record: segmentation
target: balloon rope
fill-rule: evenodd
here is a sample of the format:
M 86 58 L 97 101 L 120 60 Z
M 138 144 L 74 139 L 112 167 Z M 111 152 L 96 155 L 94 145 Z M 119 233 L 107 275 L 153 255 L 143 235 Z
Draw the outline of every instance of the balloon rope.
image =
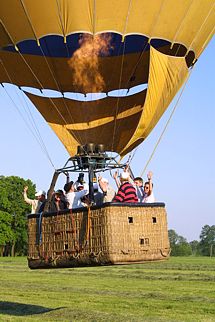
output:
M 184 21 L 188 15 L 189 12 L 190 14 L 190 9 L 192 5 L 195 0 L 192 0 L 188 5 L 188 7 L 185 12 L 185 14 L 182 19 L 179 26 L 178 27 L 176 31 L 172 41 L 171 42 L 171 48 L 172 48 L 175 42 L 175 40 L 181 30 Z M 179 45 L 175 55 L 176 56 L 179 49 L 181 45 Z
M 119 109 L 119 102 L 120 98 L 118 96 L 117 98 L 116 111 L 114 119 L 114 124 L 113 135 L 112 146 L 111 150 L 113 151 L 114 149 L 114 145 L 116 133 L 116 126 L 117 120 L 117 116 Z M 120 88 L 121 83 L 122 79 L 122 73 L 124 61 L 125 46 L 125 42 L 124 41 L 123 50 L 123 54 L 121 64 L 120 73 L 120 77 L 119 84 L 118 88 Z
M 64 37 L 64 43 L 66 43 L 66 34 L 64 26 L 63 21 L 62 13 L 60 9 L 60 5 L 58 0 L 56 0 L 58 12 L 58 16 L 59 18 L 60 24 L 62 31 L 62 33 Z
M 19 52 L 20 55 L 27 66 L 32 73 L 35 78 L 40 85 L 42 89 L 44 89 L 43 85 L 41 83 L 38 78 L 35 74 L 31 67 L 26 60 L 23 55 Z M 55 103 L 52 98 L 48 97 L 50 98 L 48 98 L 49 100 L 52 104 L 56 110 L 59 115 L 62 119 L 66 126 L 67 123 L 64 117 L 61 113 L 59 109 Z M 74 138 L 78 141 L 76 137 L 75 136 L 74 134 Z
M 129 1 L 128 10 L 127 12 L 125 24 L 122 37 L 123 37 L 123 41 L 124 40 L 124 36 L 126 33 L 128 22 L 129 17 L 130 13 L 132 0 Z
M 152 159 L 159 144 L 167 128 L 168 124 L 169 124 L 176 109 L 186 86 L 195 65 L 193 65 L 191 70 L 183 86 L 180 94 L 176 103 L 164 128 L 153 150 L 150 157 L 147 162 L 141 174 L 141 178 L 143 176 L 148 166 L 148 165 Z M 187 48 L 187 53 L 188 53 L 195 39 L 196 39 L 203 27 L 211 13 L 215 5 L 214 2 L 208 14 L 201 25 L 196 35 L 193 39 L 188 49 Z
M 57 81 L 53 71 L 40 45 L 40 49 L 42 53 L 48 68 L 58 89 L 59 92 L 62 92 L 58 83 L 58 81 Z M 65 107 L 67 111 L 70 118 L 71 123 L 75 124 L 74 118 L 73 118 L 68 106 L 64 97 L 64 95 L 62 98 L 63 104 Z M 76 135 L 72 129 L 71 132 L 76 141 L 80 142 L 82 145 L 82 142 L 80 134 Z M 62 114 L 61 114 L 56 105 L 55 105 L 59 114 L 63 118 Z M 68 132 L 67 133 L 67 137 L 69 138 L 70 136 Z M 68 122 L 67 123 L 65 119 L 64 118 L 65 126 Z
M 13 104 L 24 122 L 40 146 L 41 149 L 47 157 L 51 164 L 54 169 L 55 169 L 55 167 L 49 154 L 45 144 L 36 125 L 36 124 L 34 121 L 32 114 L 31 115 L 31 119 L 30 119 L 28 114 L 28 117 L 29 121 L 33 126 L 35 132 L 32 131 L 32 127 L 30 127 L 28 123 L 19 109 L 18 105 L 15 102 L 12 97 L 8 92 L 4 86 L 3 87 L 4 89 L 9 98 Z M 0 61 L 10 82 L 12 83 L 12 80 L 7 70 L 2 61 Z M 20 99 L 20 96 L 16 93 L 19 99 Z M 21 101 L 21 105 L 23 105 L 22 103 Z M 25 95 L 24 96 L 25 98 Z
M 141 173 L 140 177 L 143 177 L 148 166 L 152 159 L 159 144 L 170 122 L 177 107 L 181 98 L 185 88 L 193 70 L 193 68 L 192 68 L 182 88 L 181 92 L 171 113 L 164 127 L 163 131 L 162 131 L 160 136 L 156 143 L 154 148 L 142 172 Z
M 93 31 L 93 37 L 95 35 L 95 31 L 96 17 L 96 0 L 94 0 L 93 5 L 93 27 L 92 25 Z
M 18 51 L 18 47 L 17 47 L 15 42 L 12 36 L 6 27 L 3 23 L 1 19 L 1 25 L 6 33 L 7 33 L 8 36 L 14 46 L 15 50 Z
M 127 86 L 129 83 L 129 81 L 134 74 L 141 60 L 144 53 L 147 48 L 147 46 L 150 42 L 150 37 L 147 42 L 145 44 L 137 61 L 128 79 Z M 151 35 L 157 23 L 158 19 L 158 17 L 160 13 L 162 10 L 164 3 L 165 0 L 163 0 L 163 1 L 160 6 L 159 10 L 154 20 L 153 19 L 152 28 L 150 28 L 149 36 L 150 35 Z
M 149 41 L 150 44 L 151 34 L 152 36 L 154 29 L 155 31 L 155 27 L 156 27 L 159 20 L 160 13 L 161 13 L 163 9 L 164 3 L 166 0 L 163 0 L 157 13 L 154 20 L 153 21 L 152 25 L 151 26 L 149 36 L 150 36 Z
M 21 112 L 20 111 L 18 106 L 15 102 L 12 97 L 9 93 L 5 87 L 4 88 L 4 89 L 9 98 L 15 107 L 20 116 L 24 122 L 26 126 L 31 133 L 34 137 L 35 139 L 38 143 L 41 149 L 44 153 L 48 159 L 54 169 L 56 169 L 49 154 L 43 141 L 39 139 L 32 129 L 32 128 L 28 123 Z M 36 133 L 36 129 L 34 129 L 35 131 Z M 38 133 L 38 128 L 37 131 Z
M 38 138 L 42 145 L 44 151 L 47 157 L 52 165 L 55 170 L 57 168 L 54 165 L 48 152 L 48 150 L 45 144 L 41 134 L 34 119 L 33 115 L 29 106 L 29 100 L 27 100 L 27 98 L 24 92 L 22 90 L 22 95 L 27 109 L 28 113 L 27 113 L 29 121 L 32 125 L 34 129 L 37 134 Z
M 190 44 L 189 49 L 193 46 L 192 45 L 196 39 L 199 35 L 199 34 L 206 22 L 208 18 L 213 10 L 215 6 L 215 1 L 212 5 L 212 6 L 209 12 L 205 18 L 198 31 Z M 196 58 L 198 58 L 197 56 Z M 188 51 L 187 52 L 188 54 Z
M 128 10 L 125 23 L 124 33 L 122 37 L 123 37 L 123 53 L 121 63 L 120 72 L 120 76 L 118 88 L 120 89 L 122 81 L 122 76 L 124 60 L 125 52 L 125 46 L 124 35 L 126 31 L 128 22 L 129 15 L 130 13 L 130 9 L 132 0 L 130 0 L 129 3 Z M 114 148 L 114 144 L 116 133 L 117 116 L 119 109 L 119 103 L 120 97 L 117 98 L 116 111 L 114 119 L 114 122 L 113 137 L 111 150 L 113 151 Z M 120 119 L 119 122 L 120 124 Z M 118 126 L 119 128 L 119 125 Z
M 137 67 L 140 62 L 144 52 L 147 47 L 148 43 L 150 43 L 150 37 L 148 41 L 149 42 L 146 42 L 139 58 L 133 69 L 130 77 L 128 78 L 127 85 L 129 84 L 129 81 L 132 76 L 137 68 Z M 163 0 L 161 4 L 158 12 L 153 22 L 152 27 L 150 33 L 151 35 L 153 31 L 158 20 L 159 15 L 162 10 L 164 3 L 165 0 Z M 121 123 L 119 119 L 118 126 L 116 126 L 116 118 L 118 110 L 119 99 L 118 97 L 117 106 L 117 110 L 115 118 L 114 131 L 112 149 L 113 147 L 115 136 L 116 131 L 120 129 Z M 128 12 L 127 14 L 125 26 L 123 34 L 123 42 L 124 40 L 124 36 L 126 32 L 128 22 L 128 18 L 130 13 L 131 4 L 131 0 L 130 0 L 128 8 Z M 122 71 L 123 67 L 123 63 L 122 63 L 121 67 L 120 82 L 119 82 L 121 85 Z M 124 44 L 123 53 L 123 59 L 124 59 L 125 46 Z M 123 62 L 123 60 L 121 61 Z
M 24 0 L 20 0 L 22 7 L 26 16 L 28 21 L 33 33 L 35 38 L 37 41 L 38 46 L 40 45 L 39 42 L 39 40 L 37 36 L 34 28 L 32 23 L 31 22 L 30 17 L 28 13 L 25 5 L 23 1 Z
M 207 38 L 199 51 L 196 56 L 199 57 L 206 46 L 207 44 L 213 36 L 215 31 L 215 25 L 211 32 Z
M 132 150 L 133 153 L 131 157 L 130 162 L 131 163 L 138 149 L 138 145 L 134 150 L 133 152 Z
M 52 69 L 43 51 L 41 45 L 40 47 L 39 39 L 38 39 L 29 15 L 25 6 L 23 2 L 23 0 L 21 0 L 22 5 L 23 9 L 28 21 L 30 26 L 32 30 L 38 45 L 44 58 L 48 68 L 50 72 L 58 90 L 58 91 L 62 93 L 62 92 L 56 78 Z M 71 123 L 75 123 L 73 118 L 67 105 L 65 99 L 63 95 L 62 99 L 65 107 L 71 120 Z M 62 31 L 63 34 L 65 39 L 65 33 L 63 29 L 62 21 L 62 17 L 61 17 L 59 5 L 58 1 L 57 0 L 58 12 L 59 18 L 61 23 Z M 67 124 L 66 120 L 64 118 L 57 107 L 56 104 L 53 104 L 54 103 L 52 99 L 50 97 L 49 99 L 52 103 L 59 114 L 65 123 L 65 125 Z M 76 141 L 79 141 L 81 144 L 81 138 L 79 133 L 79 138 L 74 134 L 73 130 L 71 130 L 72 134 Z M 68 139 L 69 137 L 70 139 L 70 134 L 66 131 Z M 33 71 L 32 70 L 28 64 L 27 65 L 31 71 L 32 73 Z M 43 86 L 39 81 L 40 86 L 43 88 L 45 88 Z M 33 72 L 34 77 L 38 80 L 38 79 L 34 73 Z

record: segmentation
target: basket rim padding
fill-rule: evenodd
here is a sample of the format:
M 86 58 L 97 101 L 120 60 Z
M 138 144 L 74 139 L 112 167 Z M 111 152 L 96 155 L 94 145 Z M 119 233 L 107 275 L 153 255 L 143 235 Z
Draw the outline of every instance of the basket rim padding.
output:
M 114 203 L 108 202 L 106 203 L 105 203 L 101 206 L 91 206 L 90 209 L 93 210 L 105 208 L 110 207 L 122 207 L 137 208 L 135 207 L 142 208 L 153 208 L 158 207 L 165 208 L 165 203 L 161 202 L 149 203 L 122 203 L 116 202 Z M 52 216 L 56 214 L 58 215 L 70 213 L 77 213 L 85 211 L 89 208 L 86 207 L 82 207 L 80 208 L 63 210 L 58 212 L 51 212 L 43 213 L 43 217 L 47 217 Z M 35 214 L 29 214 L 26 216 L 30 219 L 31 218 L 36 218 L 40 216 L 39 212 Z

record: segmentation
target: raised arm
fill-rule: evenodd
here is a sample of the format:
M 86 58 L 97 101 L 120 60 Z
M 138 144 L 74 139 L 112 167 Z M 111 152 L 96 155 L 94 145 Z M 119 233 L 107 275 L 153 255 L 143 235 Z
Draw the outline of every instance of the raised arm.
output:
M 102 176 L 99 176 L 98 178 L 98 182 L 100 187 L 103 192 L 107 192 L 107 184 L 106 183 L 102 181 Z
M 114 179 L 116 183 L 118 189 L 120 187 L 120 183 L 118 177 L 118 171 L 116 171 L 113 176 Z
M 148 180 L 149 184 L 149 190 L 148 195 L 151 195 L 153 189 L 152 178 L 153 175 L 152 171 L 149 171 L 147 175 Z
M 25 202 L 31 205 L 35 204 L 35 201 L 31 199 L 30 200 L 27 196 L 28 186 L 25 186 L 23 192 L 23 194 Z

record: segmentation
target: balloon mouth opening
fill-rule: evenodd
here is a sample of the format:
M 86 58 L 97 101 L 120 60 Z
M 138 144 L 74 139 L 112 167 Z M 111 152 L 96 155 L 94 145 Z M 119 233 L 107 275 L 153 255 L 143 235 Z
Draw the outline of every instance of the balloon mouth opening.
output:
M 84 93 L 66 92 L 62 92 L 50 89 L 40 89 L 32 87 L 20 86 L 19 88 L 23 91 L 27 93 L 46 98 L 64 98 L 79 101 L 93 101 L 107 98 L 108 97 L 118 98 L 122 97 L 126 97 L 134 95 L 144 91 L 148 89 L 148 84 L 141 84 L 136 86 L 135 86 L 128 89 L 117 89 L 110 91 L 106 93 L 102 92 L 94 93 L 90 93 L 82 94 Z M 3 83 L 3 85 L 9 84 L 7 83 Z M 15 86 L 17 85 L 12 85 Z

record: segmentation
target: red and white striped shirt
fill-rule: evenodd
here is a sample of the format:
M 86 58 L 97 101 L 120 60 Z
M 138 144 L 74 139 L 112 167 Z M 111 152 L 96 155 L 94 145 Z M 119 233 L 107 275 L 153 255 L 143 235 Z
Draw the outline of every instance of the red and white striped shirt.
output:
M 133 203 L 138 202 L 138 199 L 135 187 L 130 183 L 126 181 L 120 187 L 114 199 L 113 198 L 113 202 L 120 202 Z

